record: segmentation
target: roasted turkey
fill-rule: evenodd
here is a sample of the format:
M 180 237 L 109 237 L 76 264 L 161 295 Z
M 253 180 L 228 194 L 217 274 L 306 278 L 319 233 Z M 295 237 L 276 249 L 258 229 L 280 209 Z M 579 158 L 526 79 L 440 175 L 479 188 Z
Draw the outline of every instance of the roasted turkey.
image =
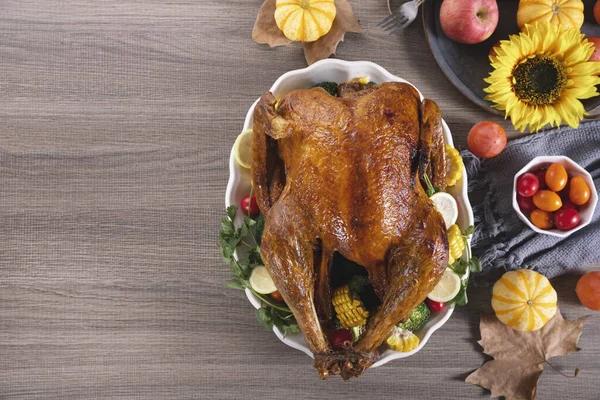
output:
M 314 364 L 322 378 L 339 374 L 345 379 L 359 375 L 379 358 L 378 349 L 396 323 L 407 319 L 412 309 L 423 301 L 441 277 L 448 263 L 448 242 L 444 221 L 426 194 L 421 182 L 424 172 L 438 188 L 444 189 L 446 169 L 441 114 L 434 101 L 420 99 L 418 92 L 410 84 L 389 82 L 366 88 L 357 81 L 339 85 L 339 98 L 320 88 L 292 91 L 278 100 L 269 92 L 262 96 L 255 109 L 252 157 L 252 179 L 260 210 L 267 217 L 261 247 L 261 256 L 277 288 L 294 315 L 315 358 Z M 381 305 L 369 319 L 362 335 L 352 349 L 337 351 L 331 350 L 326 333 L 332 328 L 331 273 L 333 256 L 335 252 L 364 267 Z

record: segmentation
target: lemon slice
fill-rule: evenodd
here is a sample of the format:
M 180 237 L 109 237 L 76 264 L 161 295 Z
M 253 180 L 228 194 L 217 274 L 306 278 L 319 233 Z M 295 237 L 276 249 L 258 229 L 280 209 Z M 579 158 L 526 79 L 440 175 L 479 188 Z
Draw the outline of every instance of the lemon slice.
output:
M 267 294 L 275 292 L 277 289 L 265 266 L 256 266 L 252 271 L 249 279 L 249 283 L 256 292 L 262 294 Z
M 443 192 L 434 193 L 430 198 L 433 202 L 437 211 L 441 214 L 444 220 L 447 230 L 456 223 L 458 216 L 458 208 L 457 203 L 453 196 L 447 193 Z
M 236 162 L 241 166 L 246 169 L 250 169 L 251 165 L 252 141 L 253 129 L 247 129 L 238 135 L 235 142 L 233 147 L 234 155 Z
M 446 268 L 446 269 L 442 277 L 431 293 L 429 293 L 428 298 L 431 300 L 438 302 L 447 302 L 453 299 L 457 295 L 460 290 L 461 284 L 460 278 L 451 268 Z

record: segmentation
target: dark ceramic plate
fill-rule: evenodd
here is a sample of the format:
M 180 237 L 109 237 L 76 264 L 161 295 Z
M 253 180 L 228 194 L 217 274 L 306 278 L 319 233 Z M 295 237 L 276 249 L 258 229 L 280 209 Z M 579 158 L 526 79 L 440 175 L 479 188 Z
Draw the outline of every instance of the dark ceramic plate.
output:
M 440 26 L 439 15 L 442 0 L 427 0 L 422 6 L 422 13 L 424 26 L 428 42 L 434 57 L 442 71 L 456 88 L 471 101 L 482 108 L 495 114 L 504 116 L 504 112 L 492 108 L 490 102 L 483 100 L 486 94 L 483 90 L 487 85 L 483 79 L 487 77 L 492 69 L 489 63 L 488 54 L 491 47 L 500 40 L 507 39 L 510 34 L 515 34 L 519 32 L 516 22 L 516 14 L 518 6 L 518 0 L 498 0 L 499 14 L 499 24 L 492 36 L 487 40 L 479 44 L 469 45 L 458 43 L 451 40 L 446 36 Z M 585 9 L 585 21 L 581 30 L 586 35 L 600 37 L 600 26 L 595 21 L 593 14 L 593 8 L 594 0 L 584 1 Z M 600 96 L 582 102 L 589 112 L 600 105 Z

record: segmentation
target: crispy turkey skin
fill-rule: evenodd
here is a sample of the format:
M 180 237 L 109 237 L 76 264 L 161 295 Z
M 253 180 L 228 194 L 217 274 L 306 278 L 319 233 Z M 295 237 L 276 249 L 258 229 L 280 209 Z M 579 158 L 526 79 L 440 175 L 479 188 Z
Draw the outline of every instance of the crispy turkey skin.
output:
M 412 86 L 402 83 L 384 83 L 362 90 L 340 90 L 341 97 L 333 97 L 320 88 L 292 91 L 277 101 L 270 92 L 263 95 L 254 111 L 252 177 L 259 207 L 267 218 L 261 246 L 261 255 L 275 284 L 293 313 L 315 358 L 315 366 L 323 379 L 332 374 L 340 374 L 345 379 L 359 375 L 377 360 L 379 347 L 395 324 L 407 318 L 413 308 L 423 302 L 443 274 L 448 262 L 448 241 L 443 220 L 427 196 L 419 180 L 423 173 L 428 173 L 437 187 L 445 188 L 445 163 L 441 116 L 437 105 L 429 100 L 423 100 Z M 334 251 L 364 267 L 382 304 L 369 320 L 365 331 L 352 350 L 337 352 L 330 349 L 326 333 L 332 319 L 330 274 Z

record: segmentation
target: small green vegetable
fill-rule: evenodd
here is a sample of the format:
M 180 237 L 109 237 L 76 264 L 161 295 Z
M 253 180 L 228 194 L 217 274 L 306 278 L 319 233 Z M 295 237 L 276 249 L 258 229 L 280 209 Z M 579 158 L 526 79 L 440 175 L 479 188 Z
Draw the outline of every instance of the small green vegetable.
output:
M 335 82 L 328 81 L 324 81 L 318 83 L 311 87 L 320 87 L 327 91 L 330 95 L 337 97 L 338 95 L 338 84 Z
M 239 229 L 235 229 L 234 221 L 237 210 L 237 206 L 229 206 L 227 210 L 227 216 L 223 218 L 219 238 L 219 245 L 224 262 L 230 265 L 233 278 L 227 284 L 228 288 L 243 290 L 248 289 L 262 301 L 262 307 L 257 310 L 257 319 L 266 329 L 271 330 L 274 325 L 285 335 L 298 333 L 298 326 L 290 309 L 284 304 L 275 303 L 267 296 L 260 294 L 253 290 L 249 282 L 249 278 L 253 268 L 263 264 L 260 254 L 260 245 L 265 222 L 264 215 L 259 215 L 255 220 L 246 215 L 242 224 Z M 233 257 L 236 250 L 238 251 L 238 258 Z
M 398 323 L 397 327 L 413 332 L 420 330 L 427 322 L 430 318 L 431 312 L 425 303 L 421 303 L 421 304 L 414 308 L 411 313 L 408 320 L 405 322 Z
M 459 292 L 451 302 L 458 306 L 463 306 L 468 303 L 467 290 L 470 275 L 473 273 L 481 272 L 481 266 L 480 262 L 476 257 L 472 255 L 468 241 L 469 236 L 473 234 L 474 227 L 470 225 L 467 229 L 462 231 L 462 236 L 465 243 L 465 247 L 467 251 L 467 255 L 466 260 L 459 258 L 450 267 L 459 275 L 461 282 L 461 287 Z

